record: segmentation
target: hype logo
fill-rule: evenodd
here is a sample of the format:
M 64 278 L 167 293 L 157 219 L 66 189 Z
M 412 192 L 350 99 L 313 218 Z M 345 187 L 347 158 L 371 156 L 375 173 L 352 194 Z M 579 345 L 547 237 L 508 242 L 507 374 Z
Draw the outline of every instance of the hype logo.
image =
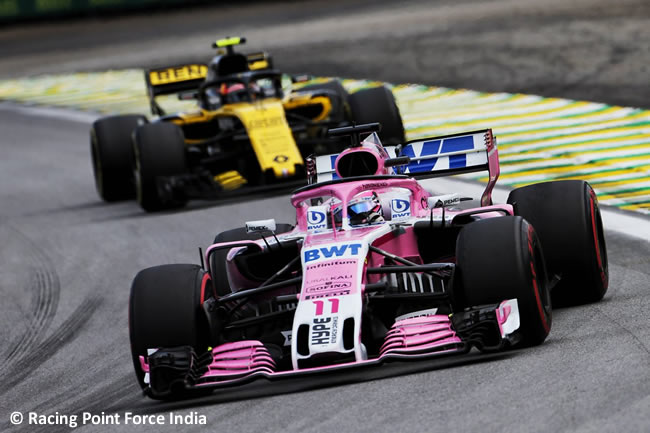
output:
M 391 220 L 395 221 L 396 220 L 408 218 L 411 216 L 410 207 L 410 201 L 403 199 L 391 199 Z
M 308 209 L 307 214 L 307 227 L 308 231 L 312 232 L 319 231 L 327 227 L 326 219 L 327 213 L 326 206 L 313 206 Z

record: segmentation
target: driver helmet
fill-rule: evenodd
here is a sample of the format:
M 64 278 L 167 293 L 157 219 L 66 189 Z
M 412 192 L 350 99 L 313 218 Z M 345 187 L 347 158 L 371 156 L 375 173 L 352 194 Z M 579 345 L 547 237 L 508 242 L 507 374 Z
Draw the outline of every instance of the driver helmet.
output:
M 353 198 L 348 204 L 348 215 L 351 226 L 359 226 L 376 224 L 385 222 L 384 220 L 381 202 L 376 192 L 372 191 L 367 191 Z M 341 227 L 342 215 L 342 204 L 337 199 L 337 203 L 332 204 L 330 212 L 332 213 L 328 218 L 328 226 L 332 224 L 332 216 L 337 227 Z
M 246 89 L 244 85 L 240 83 L 235 83 L 231 84 L 223 83 L 220 89 L 220 93 L 222 96 L 224 101 L 230 103 L 246 101 L 247 97 Z

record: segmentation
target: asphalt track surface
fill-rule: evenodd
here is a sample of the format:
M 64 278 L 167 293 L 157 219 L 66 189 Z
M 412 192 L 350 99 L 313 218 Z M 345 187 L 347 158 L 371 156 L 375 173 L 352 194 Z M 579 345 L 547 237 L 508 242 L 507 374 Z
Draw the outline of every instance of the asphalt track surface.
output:
M 553 329 L 545 345 L 492 358 L 474 358 L 461 362 L 397 365 L 363 375 L 327 377 L 312 383 L 257 384 L 183 403 L 154 403 L 140 395 L 132 370 L 128 345 L 127 310 L 129 283 L 140 268 L 165 263 L 198 262 L 198 246 L 206 246 L 217 232 L 263 216 L 291 222 L 292 213 L 285 194 L 219 204 L 193 203 L 186 211 L 146 215 L 133 203 L 106 204 L 99 202 L 93 185 L 88 146 L 89 116 L 57 116 L 0 104 L 0 343 L 0 430 L 10 429 L 9 414 L 14 411 L 69 414 L 82 412 L 195 413 L 207 416 L 208 426 L 83 426 L 86 431 L 415 431 L 616 431 L 639 432 L 650 431 L 650 242 L 606 231 L 610 263 L 610 289 L 602 303 L 554 312 Z M 246 33 L 261 48 L 264 34 L 276 54 L 277 64 L 287 70 L 506 91 L 521 91 L 648 107 L 649 22 L 650 8 L 646 1 L 499 2 L 373 3 L 287 3 L 288 14 L 280 13 L 266 2 L 230 9 L 222 19 L 214 8 L 97 21 L 8 28 L 0 32 L 1 76 L 147 65 L 209 54 L 202 46 L 180 49 L 186 42 L 204 41 L 255 24 L 255 29 Z M 69 431 L 68 427 L 23 425 L 15 431 Z M 159 29 L 164 28 L 165 44 L 160 42 Z M 264 24 L 267 19 L 278 19 L 278 25 Z

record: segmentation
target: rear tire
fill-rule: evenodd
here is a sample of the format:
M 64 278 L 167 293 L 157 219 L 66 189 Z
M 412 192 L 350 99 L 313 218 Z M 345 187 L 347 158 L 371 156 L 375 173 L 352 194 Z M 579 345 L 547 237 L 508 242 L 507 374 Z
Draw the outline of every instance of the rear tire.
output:
M 553 303 L 558 306 L 578 305 L 602 300 L 608 288 L 608 269 L 607 254 L 602 222 L 595 193 L 587 182 L 579 180 L 568 180 L 535 184 L 513 190 L 510 194 L 507 202 L 513 205 L 515 214 L 522 216 L 534 226 L 543 246 L 549 275 L 560 275 L 562 280 L 552 289 Z
M 224 296 L 232 292 L 228 278 L 226 261 L 228 250 L 218 250 L 210 255 L 210 267 L 212 280 L 214 285 L 215 293 L 219 296 Z M 219 243 L 246 240 L 257 240 L 261 239 L 261 233 L 247 233 L 245 228 L 237 228 L 222 232 L 216 235 L 213 243 Z M 295 227 L 289 224 L 279 223 L 276 226 L 276 234 L 286 233 L 290 231 Z
M 521 344 L 530 346 L 541 344 L 550 332 L 552 321 L 552 310 L 544 259 L 540 244 L 532 225 L 520 217 L 498 217 L 470 223 L 462 229 L 457 240 L 457 263 L 461 286 L 459 296 L 464 306 L 474 306 L 488 304 L 497 304 L 508 299 L 517 298 L 520 317 L 520 333 L 522 337 Z
M 382 126 L 379 136 L 383 145 L 396 145 L 405 142 L 405 134 L 402 119 L 392 91 L 385 86 L 371 88 L 360 90 L 350 95 L 348 99 L 353 120 L 358 124 L 364 124 L 368 123 L 379 122 Z
M 144 125 L 136 129 L 134 137 L 136 198 L 138 202 L 145 211 L 151 212 L 181 207 L 186 204 L 186 200 L 182 198 L 164 198 L 160 196 L 158 188 L 158 177 L 181 175 L 187 173 L 187 167 L 184 136 L 180 127 L 174 124 L 161 122 Z
M 108 202 L 113 202 L 135 198 L 132 167 L 133 161 L 133 155 L 132 134 L 137 127 L 147 122 L 146 117 L 141 115 L 120 115 L 101 118 L 94 122 L 90 131 L 90 144 L 94 178 L 97 191 L 101 199 Z
M 136 276 L 132 284 L 129 305 L 129 330 L 132 358 L 138 382 L 144 389 L 144 373 L 140 367 L 139 356 L 147 356 L 147 349 L 160 348 L 169 348 L 181 346 L 192 346 L 198 355 L 208 350 L 209 332 L 206 319 L 201 309 L 202 302 L 212 295 L 208 283 L 209 277 L 199 266 L 187 264 L 172 264 L 153 267 L 142 270 Z

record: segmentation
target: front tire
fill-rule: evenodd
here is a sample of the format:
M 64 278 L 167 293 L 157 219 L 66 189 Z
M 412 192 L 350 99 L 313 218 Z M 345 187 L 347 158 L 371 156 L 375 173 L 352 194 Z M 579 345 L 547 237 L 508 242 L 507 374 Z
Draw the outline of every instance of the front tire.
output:
M 579 180 L 568 180 L 541 183 L 515 189 L 510 194 L 507 202 L 513 205 L 515 215 L 521 215 L 535 227 L 543 246 L 547 265 L 550 275 L 559 275 L 561 279 L 552 291 L 554 305 L 564 306 L 584 304 L 601 300 L 608 289 L 608 266 L 606 246 L 602 221 L 595 192 L 587 182 Z
M 158 180 L 162 177 L 186 174 L 187 170 L 184 135 L 180 127 L 171 123 L 152 123 L 137 128 L 134 137 L 136 198 L 141 207 L 147 212 L 151 212 L 181 207 L 186 204 L 186 200 L 176 197 L 161 197 L 158 187 Z
M 520 333 L 522 337 L 522 344 L 530 346 L 541 344 L 550 332 L 552 321 L 552 309 L 544 258 L 540 243 L 532 226 L 524 218 L 507 216 L 487 219 L 471 223 L 462 229 L 457 240 L 457 267 L 460 279 L 460 298 L 465 306 L 472 306 L 500 303 L 505 300 L 517 298 L 520 316 Z
M 132 166 L 133 157 L 132 134 L 137 127 L 147 122 L 146 117 L 141 115 L 120 115 L 106 117 L 96 120 L 93 124 L 90 131 L 90 146 L 94 178 L 97 191 L 101 199 L 107 202 L 112 202 L 131 199 L 135 197 Z
M 192 346 L 196 353 L 200 354 L 206 351 L 210 340 L 207 322 L 201 309 L 202 303 L 212 295 L 209 282 L 209 277 L 199 266 L 186 264 L 174 264 L 153 267 L 142 270 L 136 276 L 132 284 L 129 305 L 129 330 L 132 358 L 138 382 L 141 387 L 145 388 L 144 375 L 140 365 L 139 356 L 147 357 L 147 349 Z

